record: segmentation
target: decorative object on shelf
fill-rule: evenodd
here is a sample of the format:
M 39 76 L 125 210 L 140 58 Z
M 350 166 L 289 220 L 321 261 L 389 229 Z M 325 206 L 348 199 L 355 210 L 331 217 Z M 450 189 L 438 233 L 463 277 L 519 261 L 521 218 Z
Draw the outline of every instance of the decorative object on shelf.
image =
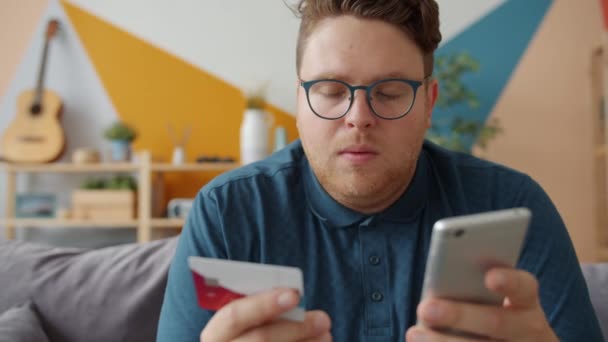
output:
M 58 208 L 56 211 L 55 217 L 58 219 L 69 219 L 71 216 L 71 212 L 69 209 L 65 208 Z
M 75 219 L 93 219 L 103 220 L 134 219 L 136 215 L 135 205 L 136 201 L 136 195 L 134 191 L 128 190 L 83 190 L 79 189 L 72 192 L 72 217 Z
M 51 218 L 55 217 L 56 203 L 56 198 L 54 194 L 46 193 L 21 193 L 16 195 L 15 210 L 15 216 L 19 218 Z
M 72 154 L 72 162 L 78 164 L 95 163 L 99 163 L 101 159 L 99 151 L 95 149 L 91 148 L 77 148 Z
M 188 214 L 192 207 L 193 199 L 189 198 L 176 198 L 169 201 L 167 208 L 167 217 L 172 218 L 183 218 L 183 219 L 187 218 Z
M 135 180 L 132 176 L 124 175 L 118 175 L 108 180 L 101 178 L 89 178 L 85 180 L 79 189 L 72 192 L 72 217 L 78 219 L 132 219 L 136 217 L 136 193 L 137 185 Z
M 435 143 L 452 150 L 468 153 L 472 152 L 473 145 L 479 146 L 482 150 L 486 148 L 489 141 L 502 132 L 502 127 L 496 118 L 485 123 L 476 119 L 471 119 L 455 112 L 461 110 L 473 110 L 479 107 L 479 101 L 476 94 L 471 91 L 462 81 L 463 76 L 479 70 L 479 62 L 466 53 L 462 52 L 449 55 L 440 55 L 435 58 L 435 68 L 434 77 L 438 80 L 440 89 L 436 106 L 450 115 L 450 119 L 434 118 L 433 124 L 427 133 L 426 138 Z
M 36 88 L 32 90 L 24 90 L 17 99 L 18 112 L 14 120 L 4 132 L 0 146 L 1 153 L 6 160 L 18 163 L 41 163 L 54 161 L 60 157 L 64 151 L 65 145 L 65 136 L 59 120 L 63 106 L 62 101 L 57 93 L 44 87 L 44 79 L 50 41 L 59 28 L 59 21 L 55 19 L 50 19 L 47 25 L 42 58 L 38 73 Z
M 111 144 L 111 157 L 112 161 L 129 161 L 131 158 L 131 143 L 137 137 L 137 133 L 132 127 L 121 121 L 117 121 L 105 130 L 104 133 L 105 138 L 109 140 Z
M 274 144 L 274 148 L 273 151 L 275 152 L 283 148 L 287 145 L 287 136 L 285 128 L 283 126 L 279 126 L 275 128 Z
M 185 161 L 185 147 L 191 135 L 192 127 L 189 125 L 185 127 L 180 137 L 178 137 L 172 125 L 167 123 L 167 129 L 170 137 L 174 146 L 172 156 L 172 163 L 175 165 L 183 164 Z
M 201 155 L 196 158 L 196 162 L 199 163 L 231 163 L 236 161 L 235 159 L 229 156 L 211 156 Z
M 268 84 L 267 82 L 252 91 L 245 94 L 246 98 L 246 107 L 240 129 L 240 158 L 243 165 L 263 159 L 269 155 L 269 132 L 274 122 L 273 116 L 265 110 L 266 104 L 266 91 Z
M 100 190 L 104 189 L 117 190 L 137 190 L 137 183 L 134 177 L 127 175 L 117 175 L 107 180 L 103 178 L 95 177 L 86 178 L 79 188 L 89 190 Z

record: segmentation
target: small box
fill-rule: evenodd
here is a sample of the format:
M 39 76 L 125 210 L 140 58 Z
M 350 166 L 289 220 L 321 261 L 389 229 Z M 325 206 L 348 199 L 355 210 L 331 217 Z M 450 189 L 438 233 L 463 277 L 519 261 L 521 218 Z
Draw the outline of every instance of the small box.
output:
M 131 190 L 103 190 L 75 190 L 72 194 L 72 202 L 73 208 L 72 213 L 72 217 L 76 219 L 132 219 L 136 217 L 136 192 Z

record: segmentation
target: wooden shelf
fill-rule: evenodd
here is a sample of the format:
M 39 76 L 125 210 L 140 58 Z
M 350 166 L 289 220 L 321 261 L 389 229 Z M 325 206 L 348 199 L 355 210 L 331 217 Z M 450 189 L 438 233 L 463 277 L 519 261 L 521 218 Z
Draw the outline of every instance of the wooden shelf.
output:
M 86 164 L 64 163 L 32 164 L 22 164 L 0 163 L 0 170 L 13 171 L 11 172 L 50 173 L 65 173 L 112 172 L 133 172 L 138 170 L 139 166 L 133 163 L 94 163 Z
M 84 173 L 93 172 L 97 173 L 110 172 L 133 172 L 138 170 L 140 166 L 134 163 L 97 163 L 85 164 L 63 163 L 35 164 L 15 164 L 2 162 L 0 165 L 0 170 L 16 172 L 47 173 Z M 192 163 L 177 165 L 166 163 L 151 163 L 151 171 L 156 172 L 182 172 L 205 171 L 226 171 L 238 167 L 240 164 L 233 162 L 210 163 Z
M 41 164 L 17 164 L 0 162 L 0 171 L 5 171 L 7 179 L 7 188 L 4 193 L 6 204 L 6 218 L 0 218 L 0 228 L 4 226 L 7 239 L 13 239 L 15 235 L 15 228 L 24 226 L 37 227 L 132 228 L 137 229 L 137 242 L 146 242 L 152 240 L 152 229 L 171 228 L 180 229 L 184 224 L 184 219 L 162 218 L 152 217 L 152 187 L 152 175 L 173 172 L 221 172 L 239 167 L 240 163 L 232 162 L 217 162 L 189 163 L 176 165 L 169 163 L 154 163 L 148 150 L 138 154 L 137 162 L 76 164 L 68 162 Z M 66 219 L 35 219 L 15 218 L 15 196 L 17 192 L 16 181 L 18 173 L 103 173 L 105 172 L 131 172 L 137 174 L 138 189 L 137 193 L 138 217 L 131 220 L 88 220 Z
M 97 220 L 75 219 L 60 219 L 50 218 L 46 219 L 42 218 L 17 218 L 13 219 L 0 219 L 0 226 L 21 226 L 44 227 L 59 227 L 74 228 L 78 227 L 89 228 L 91 227 L 96 228 L 135 228 L 138 224 L 138 220 L 134 219 L 130 220 Z
M 237 163 L 233 162 L 206 162 L 204 163 L 189 163 L 185 164 L 177 165 L 166 163 L 151 163 L 151 171 L 162 172 L 181 172 L 204 171 L 226 171 L 241 166 Z
M 81 227 L 114 228 L 135 228 L 139 223 L 137 219 L 127 220 L 94 220 L 78 219 L 34 218 L 16 218 L 14 219 L 0 219 L 0 226 L 4 226 L 8 225 L 15 226 L 55 227 Z M 151 228 L 181 228 L 184 224 L 186 220 L 174 218 L 153 218 L 150 222 Z
M 44 172 L 66 173 L 91 172 L 134 172 L 139 170 L 140 165 L 133 163 L 106 163 L 84 164 L 60 163 L 38 164 L 18 164 L 0 163 L 0 170 L 16 172 L 29 172 L 33 173 Z M 152 172 L 182 172 L 205 171 L 227 171 L 239 167 L 239 163 L 192 163 L 177 165 L 162 163 L 153 163 L 150 168 Z
M 154 218 L 152 219 L 151 220 L 151 227 L 154 228 L 182 228 L 182 227 L 185 223 L 185 219 L 171 218 Z

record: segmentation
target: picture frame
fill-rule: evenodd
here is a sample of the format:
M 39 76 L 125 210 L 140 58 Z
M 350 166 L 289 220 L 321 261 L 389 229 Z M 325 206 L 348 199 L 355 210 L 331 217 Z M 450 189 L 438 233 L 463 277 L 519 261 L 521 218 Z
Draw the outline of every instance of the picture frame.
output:
M 15 202 L 15 217 L 20 218 L 54 218 L 56 214 L 56 195 L 49 193 L 21 193 L 16 195 Z

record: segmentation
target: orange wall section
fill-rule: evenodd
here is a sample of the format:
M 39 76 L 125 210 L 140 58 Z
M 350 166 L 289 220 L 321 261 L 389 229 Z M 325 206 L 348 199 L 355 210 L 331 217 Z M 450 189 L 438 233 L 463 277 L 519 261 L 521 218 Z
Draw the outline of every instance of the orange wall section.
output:
M 121 119 L 135 127 L 140 134 L 133 148 L 151 150 L 155 159 L 167 161 L 171 158 L 172 142 L 167 130 L 167 124 L 173 125 L 178 133 L 186 126 L 192 126 L 192 135 L 185 149 L 187 160 L 192 162 L 198 155 L 218 155 L 239 158 L 239 130 L 245 107 L 245 99 L 239 89 L 159 48 L 152 45 L 64 0 L 62 4 L 81 40 L 103 84 Z M 214 175 L 181 175 L 167 178 L 167 197 L 193 196 L 199 188 Z M 275 125 L 285 126 L 290 141 L 298 137 L 294 117 L 276 107 L 270 106 L 268 110 L 275 116 Z M 193 44 L 196 44 L 196 34 L 193 34 Z
M 591 106 L 591 54 L 601 41 L 602 28 L 601 15 L 596 1 L 585 1 L 555 0 L 526 54 L 512 76 L 491 116 L 499 119 L 505 131 L 491 142 L 485 154 L 486 158 L 505 164 L 528 173 L 542 185 L 556 205 L 568 229 L 580 260 L 584 262 L 596 262 L 596 225 L 593 208 L 593 144 L 592 139 L 594 110 Z
M 0 98 L 4 96 L 10 82 L 13 77 L 22 58 L 48 4 L 48 0 L 2 0 L 0 14 L 0 42 L 2 42 L 2 47 L 0 57 Z M 36 80 L 32 78 L 30 87 L 34 88 Z

